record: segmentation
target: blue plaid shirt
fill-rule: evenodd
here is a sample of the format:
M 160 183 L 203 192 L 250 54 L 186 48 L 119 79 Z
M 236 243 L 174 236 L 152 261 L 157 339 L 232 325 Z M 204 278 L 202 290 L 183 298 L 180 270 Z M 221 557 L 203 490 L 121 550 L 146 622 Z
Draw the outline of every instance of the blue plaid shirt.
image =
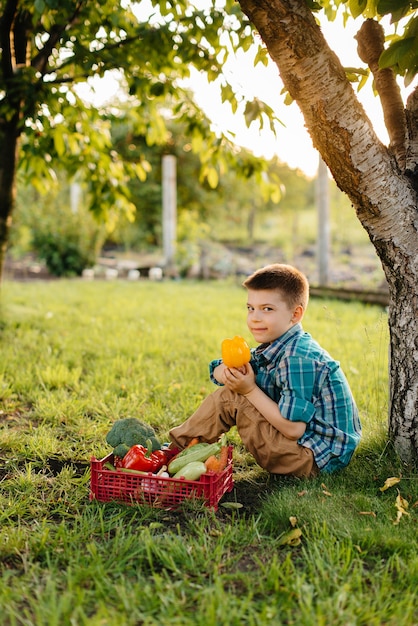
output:
M 306 423 L 306 431 L 299 440 L 300 444 L 311 449 L 318 467 L 322 472 L 331 472 L 347 466 L 360 440 L 361 428 L 358 411 L 347 380 L 338 363 L 301 327 L 298 323 L 271 344 L 263 344 L 251 350 L 252 354 L 251 363 L 256 375 L 256 383 L 269 397 L 276 401 L 283 417 L 292 421 L 302 421 Z M 210 376 L 212 381 L 219 385 L 213 375 L 213 369 L 223 361 L 217 359 L 210 363 Z

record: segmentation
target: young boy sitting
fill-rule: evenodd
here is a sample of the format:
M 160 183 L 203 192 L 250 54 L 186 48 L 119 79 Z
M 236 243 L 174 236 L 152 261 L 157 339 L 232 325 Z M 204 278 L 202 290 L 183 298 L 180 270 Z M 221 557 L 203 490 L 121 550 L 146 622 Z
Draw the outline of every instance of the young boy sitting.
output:
M 331 472 L 347 466 L 360 440 L 361 428 L 357 408 L 347 381 L 339 365 L 302 327 L 301 322 L 307 307 L 309 296 L 309 286 L 306 277 L 291 265 L 273 264 L 260 269 L 247 278 L 243 284 L 247 291 L 247 325 L 254 338 L 260 345 L 251 351 L 251 362 L 240 368 L 227 367 L 220 359 L 210 362 L 210 374 L 212 381 L 220 387 L 206 398 L 190 418 L 170 431 L 170 436 L 175 445 L 183 449 L 192 438 L 199 437 L 201 441 L 213 442 L 235 425 L 243 443 L 262 468 L 274 474 L 312 477 L 321 472 Z

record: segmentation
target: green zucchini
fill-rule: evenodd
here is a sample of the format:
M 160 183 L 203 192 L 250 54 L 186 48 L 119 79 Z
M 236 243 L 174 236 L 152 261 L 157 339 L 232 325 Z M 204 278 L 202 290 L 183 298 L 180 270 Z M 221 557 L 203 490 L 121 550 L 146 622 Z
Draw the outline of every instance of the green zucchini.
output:
M 209 456 L 217 454 L 220 451 L 221 445 L 218 441 L 217 443 L 207 444 L 202 447 L 200 443 L 184 450 L 173 458 L 168 465 L 168 471 L 170 475 L 174 475 L 186 465 L 192 462 L 204 462 Z
M 190 447 L 187 447 L 180 452 L 176 455 L 176 458 L 183 457 L 188 454 L 193 450 L 194 452 L 197 450 L 202 450 L 208 447 L 210 444 L 206 442 L 200 442 Z
M 174 478 L 179 478 L 183 477 L 187 480 L 198 480 L 202 474 L 206 473 L 207 469 L 204 463 L 199 461 L 193 461 L 188 463 L 174 475 Z

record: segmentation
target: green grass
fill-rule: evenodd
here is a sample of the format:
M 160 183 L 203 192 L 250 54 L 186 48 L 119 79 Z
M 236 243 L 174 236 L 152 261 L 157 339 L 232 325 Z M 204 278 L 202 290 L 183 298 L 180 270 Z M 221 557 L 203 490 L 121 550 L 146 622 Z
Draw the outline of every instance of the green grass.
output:
M 3 284 L 0 332 L 0 610 L 4 626 L 99 625 L 233 625 L 264 626 L 269 624 L 407 626 L 418 624 L 417 477 L 402 466 L 387 441 L 387 331 L 385 311 L 377 307 L 312 299 L 303 325 L 342 363 L 359 405 L 365 435 L 351 465 L 341 473 L 312 480 L 276 479 L 260 469 L 242 447 L 235 431 L 228 435 L 235 448 L 234 491 L 223 498 L 243 508 L 220 507 L 217 513 L 191 502 L 172 512 L 138 506 L 130 507 L 89 501 L 89 460 L 109 453 L 104 437 L 115 419 L 133 415 L 150 422 L 164 441 L 170 428 L 187 417 L 211 389 L 206 363 L 219 353 L 222 338 L 241 333 L 253 345 L 245 324 L 245 293 L 234 282 L 206 283 L 180 282 L 86 282 L 76 281 Z M 380 488 L 393 475 L 401 481 L 384 492 Z M 397 496 L 402 496 L 405 513 L 397 520 Z M 294 525 L 301 540 L 289 540 Z

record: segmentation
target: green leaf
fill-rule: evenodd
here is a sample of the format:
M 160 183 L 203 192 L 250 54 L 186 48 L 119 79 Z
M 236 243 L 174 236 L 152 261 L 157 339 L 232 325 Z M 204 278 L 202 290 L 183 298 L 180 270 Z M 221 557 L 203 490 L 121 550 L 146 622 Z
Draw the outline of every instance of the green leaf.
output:
M 416 56 L 416 38 L 409 38 L 407 39 L 401 39 L 394 42 L 381 54 L 379 61 L 379 65 L 380 69 L 397 66 L 404 70 L 408 68 L 409 69 L 408 59 L 412 58 Z M 412 54 L 410 58 L 410 53 Z
M 294 101 L 294 100 L 290 94 L 291 93 L 287 92 L 286 93 L 284 100 L 284 104 L 288 106 L 290 106 Z
M 401 16 L 397 18 L 396 22 L 402 16 L 406 15 L 410 7 L 410 0 L 378 0 L 377 5 L 377 11 L 379 15 L 385 15 L 390 13 L 395 14 L 401 13 Z
M 364 81 L 364 79 L 368 80 L 367 79 L 369 75 L 369 70 L 361 68 L 345 67 L 344 69 L 348 80 L 353 83 L 358 82 Z
M 248 126 L 260 116 L 260 105 L 258 100 L 254 99 L 246 104 L 244 115 L 245 115 L 245 119 L 247 126 Z
M 268 67 L 269 57 L 268 50 L 264 47 L 260 46 L 259 45 L 257 53 L 254 60 L 254 65 L 255 67 L 258 63 L 262 63 L 264 66 Z
M 35 0 L 34 5 L 35 10 L 39 13 L 41 14 L 44 11 L 45 7 L 45 1 L 43 0 Z
M 296 546 L 300 544 L 301 542 L 302 531 L 298 528 L 294 528 L 286 533 L 282 535 L 279 539 L 279 545 L 281 546 L 285 545 Z
M 367 72 L 366 74 L 362 76 L 358 83 L 357 90 L 358 91 L 359 91 L 363 88 L 367 81 L 369 75 Z
M 53 132 L 54 147 L 59 157 L 63 156 L 64 155 L 66 150 L 65 146 L 64 135 L 65 129 L 61 126 L 57 126 Z
M 319 3 L 314 0 L 306 0 L 308 6 L 312 11 L 321 10 L 323 7 Z
M 282 197 L 282 192 L 280 186 L 274 186 L 276 187 L 272 187 L 272 192 L 271 190 L 270 198 L 273 203 L 278 204 L 280 201 Z
M 221 96 L 222 102 L 229 102 L 234 113 L 237 111 L 238 105 L 236 97 L 234 92 L 230 84 L 226 84 L 228 85 L 222 85 L 221 90 Z
M 354 19 L 355 19 L 361 15 L 366 10 L 367 4 L 367 0 L 349 0 L 349 9 Z
M 408 69 L 405 73 L 404 82 L 405 87 L 408 87 L 413 81 L 418 72 L 418 67 L 415 67 L 414 70 L 409 71 Z
M 211 167 L 210 166 L 207 170 L 206 176 L 209 186 L 214 190 L 217 186 L 219 181 L 219 177 L 217 172 L 215 168 Z

